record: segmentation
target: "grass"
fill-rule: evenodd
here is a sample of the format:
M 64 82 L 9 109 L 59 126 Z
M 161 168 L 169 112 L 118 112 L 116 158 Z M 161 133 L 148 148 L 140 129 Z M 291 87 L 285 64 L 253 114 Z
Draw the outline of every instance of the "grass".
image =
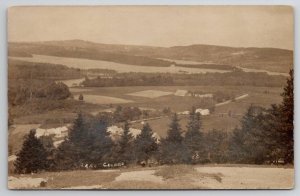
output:
M 187 175 L 197 175 L 197 172 L 192 166 L 188 165 L 170 165 L 172 166 L 167 166 L 163 167 L 155 172 L 155 175 L 160 176 L 161 176 L 165 179 L 180 178 Z
M 81 186 L 86 186 L 101 185 L 106 183 L 110 183 L 121 173 L 117 172 L 96 172 L 92 170 L 78 170 L 76 171 L 54 172 L 47 172 L 38 174 L 28 175 L 29 176 L 33 178 L 42 178 L 47 179 L 47 184 L 45 188 L 50 189 L 55 189 L 72 187 Z
M 158 183 L 145 181 L 134 181 L 127 180 L 129 181 L 122 181 L 109 183 L 104 185 L 105 188 L 110 189 L 123 189 L 127 190 L 136 189 L 151 189 L 153 190 L 160 189 L 204 189 L 205 187 L 198 186 L 190 183 L 177 181 L 164 182 L 162 185 L 162 183 Z

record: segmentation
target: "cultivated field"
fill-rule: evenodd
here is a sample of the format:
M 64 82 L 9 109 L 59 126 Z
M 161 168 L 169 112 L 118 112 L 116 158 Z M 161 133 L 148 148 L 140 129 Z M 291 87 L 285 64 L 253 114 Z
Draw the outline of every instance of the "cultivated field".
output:
M 134 167 L 136 168 L 126 168 L 106 170 L 86 170 L 63 172 L 50 172 L 28 175 L 17 175 L 9 176 L 8 187 L 11 189 L 20 189 L 24 188 L 39 189 L 116 189 L 191 189 L 275 189 L 291 189 L 294 185 L 294 168 L 286 168 L 266 166 L 236 165 L 206 165 L 202 166 L 178 165 L 173 166 L 163 166 L 148 168 Z M 42 187 L 40 186 L 43 180 Z
M 235 101 L 232 101 L 214 108 L 216 109 L 209 116 L 202 116 L 203 130 L 206 131 L 213 129 L 219 129 L 227 131 L 230 131 L 240 124 L 240 120 L 248 108 L 252 104 L 258 106 L 269 107 L 271 103 L 280 103 L 282 99 L 280 95 L 283 89 L 279 88 L 263 87 L 215 86 L 211 87 L 207 86 L 148 86 L 135 86 L 133 87 L 111 87 L 89 88 L 71 88 L 71 92 L 75 95 L 74 97 L 78 97 L 79 93 L 83 94 L 84 98 L 91 96 L 103 96 L 112 97 L 105 102 L 99 99 L 98 104 L 110 104 L 126 106 L 131 106 L 143 108 L 149 108 L 153 110 L 161 110 L 168 107 L 174 112 L 181 112 L 189 110 L 194 106 L 198 107 L 201 102 L 201 98 L 184 96 L 186 97 L 174 96 L 173 94 L 179 89 L 194 91 L 200 91 L 206 93 L 213 93 L 219 91 L 238 96 L 246 94 L 249 95 Z M 148 121 L 151 126 L 160 136 L 164 137 L 169 123 L 169 117 L 161 117 L 163 118 Z M 185 128 L 187 120 L 187 115 L 181 115 L 179 116 L 182 128 Z M 116 99 L 132 100 L 132 102 L 112 102 Z M 141 128 L 141 123 L 131 123 L 136 128 Z M 92 110 L 93 114 L 99 110 Z

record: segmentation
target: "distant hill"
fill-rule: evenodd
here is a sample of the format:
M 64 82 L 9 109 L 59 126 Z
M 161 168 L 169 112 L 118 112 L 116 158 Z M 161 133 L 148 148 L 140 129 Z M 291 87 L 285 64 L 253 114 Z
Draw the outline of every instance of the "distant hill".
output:
M 82 58 L 98 60 L 102 60 L 120 63 L 147 66 L 170 66 L 175 63 L 175 60 L 195 61 L 199 62 L 199 66 L 203 65 L 207 66 L 211 65 L 213 67 L 216 63 L 220 68 L 220 65 L 237 67 L 237 66 L 254 69 L 260 69 L 277 72 L 283 72 L 287 73 L 293 65 L 293 51 L 289 50 L 272 48 L 256 48 L 252 47 L 248 48 L 238 47 L 232 47 L 208 45 L 196 45 L 184 46 L 162 47 L 127 45 L 102 44 L 79 40 L 67 40 L 65 41 L 30 42 L 10 42 L 8 50 L 9 52 L 9 56 L 30 56 L 33 54 L 48 55 L 64 57 Z M 189 66 L 185 62 L 183 66 Z

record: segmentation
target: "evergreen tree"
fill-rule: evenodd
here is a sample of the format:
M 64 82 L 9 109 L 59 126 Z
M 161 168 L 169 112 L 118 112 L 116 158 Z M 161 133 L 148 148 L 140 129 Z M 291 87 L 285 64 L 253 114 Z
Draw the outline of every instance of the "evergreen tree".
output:
M 263 108 L 251 105 L 248 109 L 246 113 L 243 117 L 241 121 L 241 128 L 237 128 L 233 131 L 233 135 L 231 140 L 230 151 L 231 156 L 233 161 L 239 163 L 250 163 L 261 164 L 265 161 L 267 154 L 267 150 L 265 147 L 264 135 L 264 131 L 262 126 L 264 119 Z
M 80 112 L 75 120 L 73 126 L 69 132 L 69 136 L 65 140 L 59 147 L 56 154 L 55 160 L 57 169 L 62 170 L 76 169 L 81 168 L 87 166 L 91 167 L 96 168 L 102 167 L 103 163 L 108 160 L 112 153 L 113 143 L 107 131 L 108 122 L 104 119 L 99 119 L 92 117 L 85 116 L 85 119 Z
M 294 141 L 293 137 L 294 133 L 293 134 L 294 128 L 293 124 L 294 116 L 293 118 L 294 112 L 294 86 L 293 82 L 294 78 L 293 73 L 293 69 L 289 72 L 290 76 L 287 80 L 286 87 L 285 85 L 284 91 L 282 94 L 283 100 L 282 104 L 280 106 L 280 113 L 281 111 L 280 120 L 280 125 L 279 129 L 281 137 L 281 145 L 283 146 L 284 154 L 284 158 L 286 163 L 293 163 L 294 157 Z
M 279 130 L 281 127 L 281 116 L 280 107 L 277 105 L 273 104 L 267 111 L 266 109 L 266 113 L 263 118 L 262 131 L 263 129 L 263 140 L 265 148 L 267 152 L 267 156 L 266 160 L 270 162 L 270 163 L 274 163 L 277 164 L 280 158 L 284 157 L 284 152 L 283 150 L 284 146 L 283 146 L 281 133 Z
M 182 143 L 183 139 L 182 135 L 181 134 L 181 128 L 180 126 L 178 117 L 176 113 L 175 113 L 172 118 L 171 125 L 170 123 L 169 127 L 165 141 L 169 142 L 178 143 L 178 144 Z
M 123 133 L 118 143 L 118 153 L 117 151 L 119 161 L 124 161 L 122 162 L 128 163 L 132 161 L 133 155 L 132 153 L 133 149 L 133 139 L 134 139 L 129 129 L 130 129 L 129 124 L 127 121 L 125 121 L 123 131 Z
M 45 149 L 43 145 L 39 139 L 35 137 L 35 130 L 31 130 L 29 134 L 26 137 L 21 150 L 17 155 L 17 158 L 14 164 L 16 173 L 35 173 L 39 171 L 48 169 L 47 151 Z
M 136 158 L 139 162 L 143 161 L 147 161 L 146 162 L 152 157 L 156 155 L 158 149 L 158 145 L 156 142 L 156 138 L 153 137 L 153 132 L 149 124 L 147 122 L 143 127 L 140 134 L 137 137 L 135 141 L 135 154 Z
M 187 127 L 187 131 L 184 138 L 184 142 L 187 148 L 188 148 L 188 152 L 191 159 L 194 163 L 198 162 L 202 159 L 203 160 L 205 155 L 204 154 L 204 147 L 202 143 L 202 134 L 200 131 L 201 124 L 200 115 L 199 113 L 195 113 L 195 108 L 193 107 L 190 113 L 189 120 Z
M 219 163 L 226 163 L 228 159 L 228 134 L 222 130 L 216 130 L 214 129 L 204 134 L 204 139 L 203 143 L 204 143 L 207 149 L 208 155 L 208 162 Z
M 174 114 L 170 125 L 167 133 L 167 137 L 161 141 L 160 152 L 160 158 L 163 163 L 175 164 L 188 162 L 189 158 L 189 154 L 187 153 L 187 149 L 185 145 L 184 146 L 183 138 L 181 134 L 181 129 L 179 124 L 179 120 L 176 114 Z
M 87 162 L 89 164 L 95 165 L 93 166 L 97 168 L 102 167 L 102 166 L 104 162 L 110 161 L 114 144 L 108 132 L 107 131 L 108 123 L 109 119 L 103 118 L 105 119 L 99 118 L 101 119 L 94 119 L 94 120 L 90 122 L 90 126 L 88 130 L 88 139 L 86 145 L 88 147 L 85 147 L 89 150 Z
M 56 156 L 55 161 L 58 168 L 59 169 L 63 170 L 74 169 L 82 167 L 82 165 L 86 163 L 87 158 L 90 149 L 87 148 L 91 146 L 86 146 L 87 136 L 87 127 L 84 121 L 82 113 L 79 113 L 73 124 L 72 128 L 69 131 L 69 133 L 67 137 L 64 142 L 60 145 L 56 154 Z

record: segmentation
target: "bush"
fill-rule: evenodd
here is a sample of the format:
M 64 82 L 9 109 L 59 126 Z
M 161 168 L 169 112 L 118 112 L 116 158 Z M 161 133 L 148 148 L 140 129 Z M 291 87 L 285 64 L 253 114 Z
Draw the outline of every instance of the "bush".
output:
M 78 101 L 83 101 L 84 99 L 83 95 L 81 94 L 80 94 L 78 99 L 80 100 Z

